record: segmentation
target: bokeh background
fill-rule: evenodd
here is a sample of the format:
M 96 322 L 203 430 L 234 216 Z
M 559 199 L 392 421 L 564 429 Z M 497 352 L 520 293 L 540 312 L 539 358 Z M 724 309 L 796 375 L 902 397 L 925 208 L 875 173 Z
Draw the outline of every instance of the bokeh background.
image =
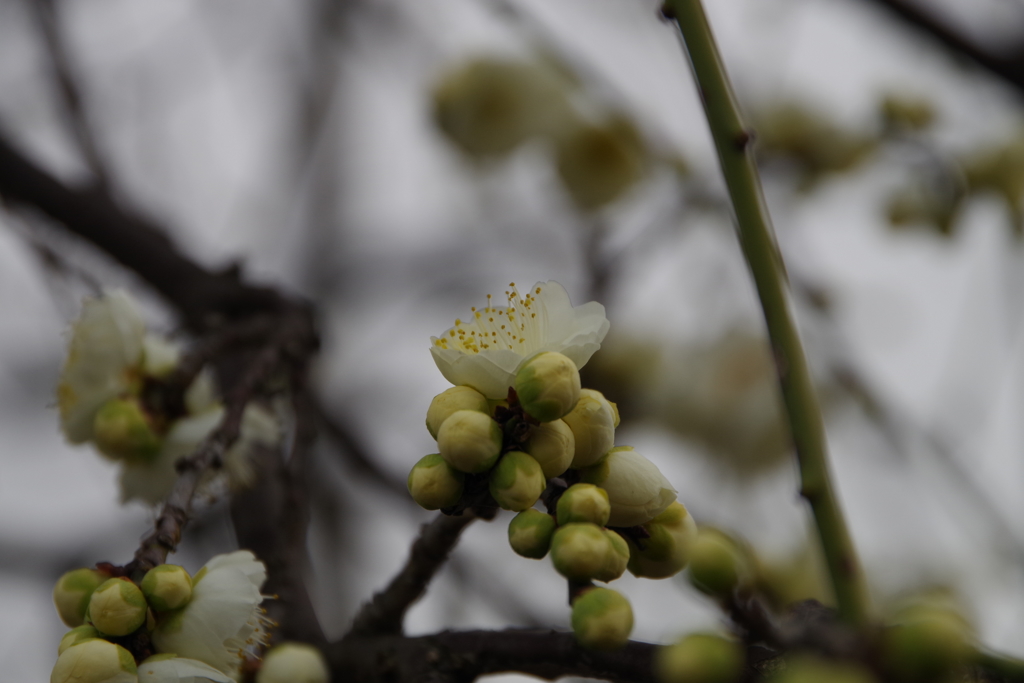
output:
M 121 201 L 156 218 L 193 257 L 212 267 L 239 261 L 254 278 L 315 300 L 325 343 L 315 376 L 326 406 L 386 475 L 401 483 L 413 462 L 435 447 L 422 422 L 430 398 L 447 386 L 428 356 L 429 338 L 509 284 L 558 279 L 578 303 L 596 298 L 606 305 L 613 330 L 584 377 L 623 408 L 618 443 L 635 445 L 667 474 L 698 521 L 733 530 L 756 548 L 773 600 L 827 599 L 778 410 L 759 310 L 736 242 L 701 106 L 676 35 L 648 0 L 270 0 L 252 1 L 6 0 L 0 3 L 0 130 L 32 157 L 68 182 L 104 182 Z M 738 95 L 756 130 L 767 196 L 794 289 L 794 304 L 826 410 L 834 474 L 879 610 L 918 590 L 943 590 L 958 599 L 983 644 L 1024 656 L 1024 365 L 1022 225 L 1024 174 L 1021 92 L 914 30 L 875 0 L 715 0 L 707 8 Z M 174 333 L 174 322 L 156 298 L 105 258 L 28 212 L 1 211 L 0 230 L 0 668 L 10 680 L 46 680 L 63 627 L 49 602 L 54 579 L 70 567 L 129 560 L 154 511 L 118 504 L 114 467 L 88 450 L 63 444 L 53 403 L 66 332 L 84 296 L 100 287 L 127 287 L 143 301 L 153 327 Z M 579 208 L 560 180 L 552 142 L 538 137 L 497 158 L 473 159 L 442 133 L 434 118 L 435 87 L 449 74 L 482 57 L 540 65 L 557 75 L 573 106 L 596 122 L 618 115 L 637 131 L 643 170 L 618 197 L 594 211 Z M 353 464 L 352 451 L 324 438 L 316 451 L 310 543 L 315 601 L 328 636 L 341 636 L 355 609 L 401 565 L 418 524 L 432 517 Z M 568 627 L 565 585 L 547 563 L 518 558 L 504 540 L 508 514 L 470 528 L 449 566 L 410 615 L 409 631 L 538 624 Z M 616 584 L 635 605 L 637 639 L 657 642 L 720 623 L 721 615 L 680 578 L 654 582 L 626 577 Z M 1024 45 L 1024 4 L 1018 0 L 918 0 L 915 5 L 996 54 Z M 223 501 L 209 501 L 175 559 L 192 570 L 234 542 Z M 79 129 L 58 76 L 70 74 L 81 98 Z

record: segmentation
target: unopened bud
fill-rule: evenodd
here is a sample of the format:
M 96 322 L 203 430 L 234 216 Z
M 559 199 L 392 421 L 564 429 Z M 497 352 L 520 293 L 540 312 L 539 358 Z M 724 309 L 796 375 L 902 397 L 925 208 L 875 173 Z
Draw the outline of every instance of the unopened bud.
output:
M 560 139 L 556 153 L 558 174 L 574 203 L 581 209 L 592 211 L 620 198 L 643 174 L 646 161 L 646 153 L 642 140 L 631 122 L 619 116 L 602 126 L 583 125 Z
M 526 509 L 517 514 L 511 521 L 508 528 L 508 535 L 510 546 L 518 555 L 533 559 L 543 558 L 548 552 L 556 526 L 554 518 L 550 515 L 535 509 Z
M 605 565 L 594 577 L 597 581 L 609 582 L 619 578 L 626 570 L 630 556 L 630 549 L 625 539 L 619 533 L 602 527 L 602 531 L 608 539 L 612 550 L 606 557 Z
M 502 432 L 499 424 L 486 414 L 471 410 L 458 410 L 446 419 L 438 431 L 438 447 L 441 455 L 447 463 L 460 472 L 471 473 L 485 472 L 493 466 L 500 454 L 502 443 Z
M 50 683 L 138 683 L 137 669 L 133 656 L 127 650 L 120 646 L 102 639 L 91 639 L 79 643 L 68 648 L 59 656 L 51 674 Z
M 100 637 L 99 632 L 91 625 L 86 624 L 74 628 L 67 632 L 62 638 L 58 647 L 58 655 L 62 654 L 66 649 L 83 641 Z
M 776 679 L 780 683 L 820 683 L 824 681 L 831 683 L 877 683 L 876 677 L 866 668 L 861 664 L 849 661 L 827 660 L 817 656 L 803 655 L 794 658 L 787 662 L 785 670 L 780 673 Z M 898 679 L 904 681 L 909 679 Z
M 964 618 L 951 609 L 941 605 L 919 604 L 903 611 L 895 624 L 886 628 L 882 637 L 883 664 L 886 670 L 902 681 L 929 681 L 938 679 L 964 661 L 969 651 L 968 640 L 971 632 Z
M 562 418 L 570 428 L 575 438 L 575 449 L 571 467 L 578 469 L 592 465 L 614 447 L 614 437 L 619 418 L 616 406 L 608 400 L 597 390 L 581 389 L 580 399 L 572 411 Z
M 715 596 L 724 596 L 733 591 L 740 582 L 743 571 L 743 560 L 741 552 L 735 541 L 719 531 L 708 528 L 701 528 L 691 546 L 689 568 L 689 575 L 691 583 L 704 593 Z
M 581 471 L 583 481 L 602 487 L 607 492 L 611 507 L 608 525 L 626 527 L 639 525 L 651 520 L 665 510 L 676 498 L 676 491 L 654 464 L 631 447 L 613 448 L 599 463 Z
M 270 649 L 264 657 L 262 666 L 256 676 L 256 683 L 329 683 L 330 676 L 326 662 L 320 650 L 313 646 L 304 643 L 284 642 Z
M 559 419 L 548 422 L 544 422 L 534 429 L 523 449 L 530 454 L 540 464 L 546 478 L 556 477 L 564 473 L 569 467 L 572 461 L 575 445 L 574 435 L 566 423 Z
M 608 495 L 603 489 L 592 484 L 580 483 L 567 488 L 559 499 L 556 507 L 558 523 L 562 525 L 578 522 L 594 524 L 600 526 L 606 525 L 611 511 Z
M 83 625 L 90 598 L 95 589 L 108 578 L 94 569 L 82 568 L 67 572 L 58 579 L 53 591 L 53 600 L 61 620 L 70 627 Z
M 572 410 L 580 397 L 581 386 L 579 372 L 574 362 L 562 354 L 554 352 L 542 352 L 529 359 L 518 371 L 515 378 L 515 388 L 520 404 L 527 413 L 541 422 L 548 422 L 561 418 Z
M 576 581 L 587 581 L 607 573 L 609 565 L 616 560 L 613 556 L 616 552 L 604 530 L 596 525 L 584 523 L 574 523 L 558 527 L 553 536 L 551 546 L 552 562 L 557 572 L 568 579 Z
M 489 403 L 484 395 L 469 386 L 456 386 L 448 389 L 433 398 L 428 409 L 426 419 L 426 426 L 431 436 L 436 439 L 441 426 L 448 417 L 458 410 L 471 410 L 484 413 L 491 414 Z
M 697 527 L 692 517 L 684 506 L 677 501 L 671 504 L 666 510 L 649 522 L 642 525 L 650 536 L 637 544 L 631 543 L 629 569 L 635 576 L 656 579 L 666 578 L 674 575 L 683 569 L 689 561 L 691 547 L 697 536 Z
M 190 601 L 192 593 L 192 579 L 184 568 L 176 565 L 164 564 L 159 565 L 148 571 L 141 583 L 141 589 L 149 605 L 158 612 L 169 611 L 182 607 Z
M 136 398 L 110 400 L 97 412 L 94 424 L 94 441 L 98 450 L 103 454 L 114 459 L 141 462 L 150 461 L 158 455 L 163 441 L 156 433 L 148 417 Z
M 414 465 L 407 479 L 407 486 L 410 494 L 417 504 L 428 510 L 435 510 L 455 505 L 462 496 L 464 485 L 464 474 L 452 467 L 438 453 L 425 456 Z
M 744 655 L 741 646 L 734 641 L 714 634 L 699 633 L 687 636 L 677 643 L 658 649 L 655 656 L 655 668 L 657 679 L 660 683 L 732 683 L 738 680 L 743 671 Z
M 631 607 L 627 599 L 616 591 L 605 588 L 592 588 L 581 595 L 573 602 L 571 622 L 577 640 L 583 647 L 601 650 L 612 650 L 624 646 L 628 641 L 633 625 L 633 615 Z
M 101 633 L 112 636 L 124 636 L 137 630 L 146 620 L 147 604 L 142 592 L 134 583 L 124 578 L 113 578 L 107 580 L 94 591 L 89 601 L 89 620 Z
M 501 508 L 514 511 L 522 511 L 533 506 L 545 490 L 546 482 L 541 466 L 529 454 L 519 451 L 511 451 L 503 456 L 490 476 L 489 488 L 491 494 Z

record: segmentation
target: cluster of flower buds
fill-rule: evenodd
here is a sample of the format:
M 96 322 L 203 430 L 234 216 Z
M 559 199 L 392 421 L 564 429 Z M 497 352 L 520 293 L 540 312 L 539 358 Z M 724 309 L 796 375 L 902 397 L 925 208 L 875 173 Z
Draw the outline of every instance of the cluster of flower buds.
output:
M 268 621 L 259 605 L 263 598 L 259 590 L 266 578 L 265 566 L 246 550 L 215 557 L 193 577 L 181 566 L 163 564 L 149 570 L 138 584 L 114 572 L 87 568 L 73 570 L 60 577 L 54 589 L 54 603 L 63 622 L 73 628 L 61 639 L 56 663 L 51 674 L 51 683 L 177 683 L 181 681 L 233 683 L 246 656 L 266 642 Z M 264 678 L 259 683 L 304 679 Z
M 618 578 L 628 569 L 637 576 L 661 578 L 673 575 L 685 567 L 697 528 L 683 505 L 675 502 L 676 492 L 656 466 L 631 447 L 615 447 L 615 429 L 619 422 L 616 406 L 596 390 L 582 388 L 577 364 L 561 353 L 544 351 L 525 359 L 518 368 L 507 399 L 494 401 L 470 386 L 455 386 L 436 396 L 427 411 L 426 428 L 437 439 L 438 453 L 425 456 L 413 468 L 407 481 L 410 494 L 423 508 L 450 512 L 486 503 L 487 493 L 499 507 L 517 513 L 508 526 L 508 539 L 513 550 L 524 557 L 538 559 L 550 554 L 555 570 L 579 588 L 574 591 L 572 624 L 579 641 L 588 648 L 609 649 L 624 645 L 633 626 L 632 610 L 626 598 L 609 589 L 593 587 L 592 580 L 607 582 Z M 547 512 L 533 508 L 543 498 Z

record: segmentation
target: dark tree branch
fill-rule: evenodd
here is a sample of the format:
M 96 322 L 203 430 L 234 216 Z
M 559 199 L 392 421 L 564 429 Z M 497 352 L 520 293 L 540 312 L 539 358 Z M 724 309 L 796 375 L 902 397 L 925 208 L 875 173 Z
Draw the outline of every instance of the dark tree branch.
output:
M 445 632 L 429 636 L 410 638 L 391 636 L 348 638 L 330 647 L 327 654 L 335 680 L 349 680 L 364 683 L 466 683 L 486 674 L 517 672 L 552 680 L 566 676 L 580 676 L 624 683 L 654 683 L 651 664 L 656 645 L 630 641 L 623 649 L 607 652 L 587 650 L 579 646 L 571 633 L 535 630 L 494 631 Z
M 374 595 L 371 601 L 363 606 L 355 618 L 346 639 L 381 634 L 400 634 L 406 612 L 425 592 L 429 583 L 446 560 L 462 532 L 476 517 L 471 508 L 459 516 L 439 515 L 433 522 L 422 526 L 420 535 L 412 546 L 408 560 L 402 569 L 384 590 Z

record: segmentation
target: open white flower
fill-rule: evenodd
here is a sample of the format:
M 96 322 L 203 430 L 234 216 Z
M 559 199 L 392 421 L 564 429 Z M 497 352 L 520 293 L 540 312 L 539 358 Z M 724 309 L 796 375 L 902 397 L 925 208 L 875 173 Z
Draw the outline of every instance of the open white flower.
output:
M 242 550 L 214 557 L 194 576 L 192 599 L 185 607 L 161 620 L 152 634 L 152 641 L 159 653 L 174 653 L 184 658 L 198 660 L 230 676 L 235 675 L 249 650 L 266 642 L 269 636 L 267 629 L 269 622 L 259 605 L 263 598 L 260 590 L 266 578 L 266 567 L 250 552 Z
M 537 283 L 523 295 L 512 282 L 506 294 L 508 306 L 493 306 L 489 294 L 484 309 L 471 308 L 472 317 L 469 321 L 456 320 L 455 325 L 438 337 L 432 337 L 431 353 L 442 375 L 453 384 L 470 386 L 492 399 L 505 398 L 514 381 L 516 372 L 523 361 L 542 351 L 558 352 L 570 358 L 581 369 L 598 349 L 609 327 L 603 304 L 592 302 L 573 308 L 564 287 L 554 281 Z
M 141 372 L 145 334 L 145 325 L 129 295 L 120 289 L 106 292 L 101 298 L 86 299 L 79 317 L 72 326 L 68 355 L 62 371 L 57 391 L 62 431 L 71 443 L 82 443 L 91 439 L 95 415 L 105 403 L 126 393 L 137 383 Z
M 178 657 L 172 654 L 160 654 L 148 658 L 138 666 L 138 683 L 236 683 L 233 678 L 214 668 L 202 662 L 192 659 Z

